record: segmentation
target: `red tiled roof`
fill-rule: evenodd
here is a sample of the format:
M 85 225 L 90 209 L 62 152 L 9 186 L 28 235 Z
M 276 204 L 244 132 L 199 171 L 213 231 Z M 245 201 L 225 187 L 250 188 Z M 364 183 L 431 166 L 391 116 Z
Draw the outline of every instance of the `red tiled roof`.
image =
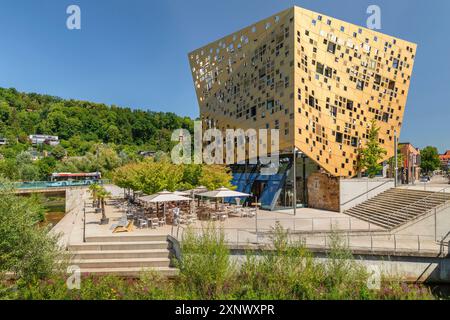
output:
M 441 160 L 442 161 L 446 161 L 450 160 L 450 150 L 447 150 L 443 155 L 439 155 L 439 157 Z

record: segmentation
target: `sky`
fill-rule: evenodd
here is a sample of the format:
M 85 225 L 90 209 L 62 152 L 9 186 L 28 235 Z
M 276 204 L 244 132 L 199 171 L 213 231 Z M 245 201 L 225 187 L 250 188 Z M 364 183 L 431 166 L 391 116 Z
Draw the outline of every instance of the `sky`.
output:
M 187 56 L 190 51 L 290 7 L 296 5 L 365 27 L 368 16 L 366 12 L 368 6 L 374 4 L 381 8 L 381 32 L 417 43 L 418 47 L 401 138 L 402 142 L 410 142 L 420 148 L 430 145 L 436 146 L 442 152 L 450 147 L 450 49 L 448 17 L 450 13 L 450 0 L 322 0 L 300 1 L 278 0 L 41 0 L 0 0 L 0 27 L 1 33 L 0 62 L 0 87 L 13 87 L 20 91 L 42 93 L 68 98 L 98 102 L 126 107 L 171 112 L 184 116 L 198 117 L 198 108 Z M 68 16 L 66 12 L 68 5 L 78 5 L 81 10 L 81 30 L 70 30 L 65 26 Z

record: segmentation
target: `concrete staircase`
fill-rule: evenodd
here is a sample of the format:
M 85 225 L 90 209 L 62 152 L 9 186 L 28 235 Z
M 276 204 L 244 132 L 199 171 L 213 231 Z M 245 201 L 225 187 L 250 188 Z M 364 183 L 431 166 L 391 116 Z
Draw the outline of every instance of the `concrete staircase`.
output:
M 68 249 L 72 255 L 72 259 L 71 264 L 79 266 L 82 274 L 103 275 L 115 275 L 127 277 L 138 277 L 143 271 L 150 270 L 156 271 L 164 276 L 172 277 L 178 274 L 178 269 L 171 267 L 171 256 L 167 236 L 159 235 L 115 235 L 113 236 L 104 236 L 86 237 L 86 243 L 74 244 L 69 245 Z
M 344 212 L 346 214 L 385 228 L 389 230 L 395 229 L 425 214 L 431 210 L 445 204 L 446 202 L 450 201 L 450 193 L 424 191 L 420 190 L 396 188 L 392 188 Z

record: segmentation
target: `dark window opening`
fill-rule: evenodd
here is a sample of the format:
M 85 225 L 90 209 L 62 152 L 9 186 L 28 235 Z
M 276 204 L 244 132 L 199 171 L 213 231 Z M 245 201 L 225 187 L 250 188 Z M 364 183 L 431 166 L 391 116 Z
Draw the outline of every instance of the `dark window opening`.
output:
M 311 107 L 315 107 L 315 99 L 314 97 L 310 95 L 308 101 L 308 103 Z
M 347 100 L 346 108 L 347 110 L 351 110 L 352 112 L 353 108 L 353 101 L 349 100 Z
M 316 68 L 316 72 L 322 74 L 323 74 L 324 70 L 324 65 L 318 62 Z
M 325 76 L 331 78 L 332 76 L 333 71 L 332 68 L 328 67 L 326 67 L 325 70 Z
M 327 51 L 330 53 L 334 54 L 336 50 L 336 44 L 332 42 L 329 42 L 328 45 Z
M 380 85 L 381 83 L 381 76 L 377 74 L 375 76 L 375 82 L 374 80 L 375 84 Z

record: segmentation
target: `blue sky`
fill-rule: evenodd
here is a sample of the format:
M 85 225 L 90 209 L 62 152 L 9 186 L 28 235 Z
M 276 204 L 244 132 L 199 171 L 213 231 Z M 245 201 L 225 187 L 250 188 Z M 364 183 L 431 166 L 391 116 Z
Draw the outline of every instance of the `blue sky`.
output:
M 401 139 L 422 147 L 435 144 L 441 151 L 450 148 L 450 49 L 448 17 L 450 13 L 450 0 L 369 0 L 322 0 L 300 1 L 276 0 L 127 0 L 0 0 L 0 25 L 2 44 L 0 51 L 0 87 L 14 87 L 21 91 L 45 93 L 57 96 L 159 111 L 169 111 L 193 117 L 198 116 L 198 108 L 187 58 L 187 53 L 216 39 L 294 5 L 320 12 L 359 25 L 365 25 L 367 17 L 366 10 L 369 4 L 380 5 L 382 12 L 382 32 L 414 42 L 419 45 Z M 71 4 L 79 5 L 82 13 L 82 30 L 71 31 L 66 28 L 66 8 Z

